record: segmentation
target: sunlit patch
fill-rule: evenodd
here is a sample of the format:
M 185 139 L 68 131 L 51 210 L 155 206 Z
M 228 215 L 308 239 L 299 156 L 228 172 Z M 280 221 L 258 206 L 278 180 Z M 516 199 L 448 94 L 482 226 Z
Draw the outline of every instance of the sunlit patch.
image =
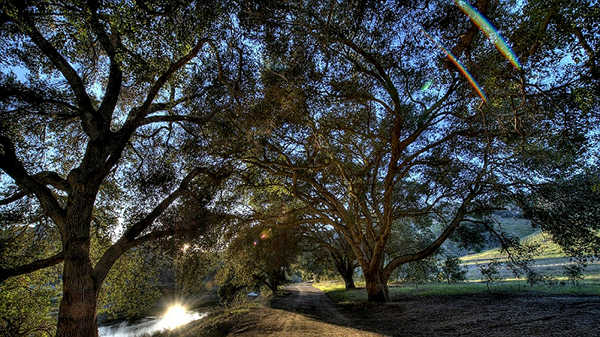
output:
M 458 59 L 448 50 L 444 47 L 426 32 L 422 28 L 421 30 L 427 37 L 429 39 L 441 49 L 455 66 L 456 66 L 461 73 L 467 80 L 476 92 L 481 98 L 485 102 L 487 102 L 487 98 L 483 90 L 468 71 Z
M 516 69 L 520 70 L 521 66 L 515 54 L 502 37 L 497 30 L 479 11 L 464 0 L 455 0 L 455 4 L 462 10 L 496 47 L 500 52 Z
M 425 91 L 429 89 L 433 83 L 433 80 L 429 80 L 425 82 L 421 88 L 420 91 Z
M 190 245 L 189 244 L 185 244 L 183 245 L 181 250 L 184 252 L 186 252 L 190 247 Z
M 178 327 L 186 324 L 190 322 L 201 318 L 201 316 L 197 313 L 187 311 L 187 309 L 180 304 L 171 305 L 165 313 L 157 323 L 157 328 L 161 330 L 172 330 Z

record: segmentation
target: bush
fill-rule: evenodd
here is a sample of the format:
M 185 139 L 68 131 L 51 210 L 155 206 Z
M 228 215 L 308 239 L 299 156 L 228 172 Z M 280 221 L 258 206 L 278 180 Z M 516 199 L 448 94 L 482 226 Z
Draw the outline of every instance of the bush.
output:
M 403 282 L 409 283 L 413 283 L 417 286 L 424 283 L 428 281 L 434 280 L 439 272 L 437 263 L 434 258 L 429 258 L 423 260 L 411 262 L 401 266 L 399 269 L 399 275 Z
M 440 276 L 449 283 L 454 283 L 460 281 L 464 281 L 467 271 L 460 266 L 460 262 L 457 256 L 448 256 L 445 260 L 441 268 Z
M 584 279 L 583 278 L 583 274 L 585 267 L 584 265 L 580 264 L 576 264 L 574 265 L 570 265 L 564 266 L 564 270 L 563 274 L 567 277 L 572 284 L 573 285 L 579 285 L 579 281 Z

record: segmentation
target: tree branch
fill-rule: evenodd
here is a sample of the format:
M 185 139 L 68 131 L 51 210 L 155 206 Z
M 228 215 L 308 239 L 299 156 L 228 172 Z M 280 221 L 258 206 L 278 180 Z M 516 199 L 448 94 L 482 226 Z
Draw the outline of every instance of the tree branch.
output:
M 0 283 L 1 283 L 10 277 L 16 276 L 33 272 L 37 270 L 45 268 L 61 263 L 63 260 L 63 253 L 62 251 L 48 258 L 39 260 L 23 265 L 15 267 L 9 268 L 4 268 L 0 267 Z
M 92 28 L 98 37 L 100 42 L 110 59 L 110 63 L 109 78 L 102 102 L 98 110 L 100 114 L 109 125 L 111 122 L 113 112 L 117 103 L 121 89 L 122 79 L 122 71 L 117 56 L 117 51 L 121 44 L 121 40 L 119 34 L 115 31 L 109 36 L 100 22 L 97 14 L 98 6 L 98 2 L 95 0 L 88 0 L 88 5 L 91 11 L 91 24 Z
M 64 222 L 65 211 L 60 206 L 58 202 L 48 187 L 44 184 L 37 180 L 35 176 L 30 176 L 26 171 L 22 164 L 16 156 L 14 145 L 8 137 L 0 134 L 0 168 L 4 171 L 25 191 L 30 191 L 36 196 L 45 212 L 46 212 L 60 228 Z M 58 175 L 46 174 L 46 177 L 59 185 L 63 184 L 57 179 Z
M 186 191 L 189 184 L 195 177 L 202 173 L 211 174 L 206 168 L 195 168 L 183 179 L 178 188 L 164 199 L 149 213 L 142 219 L 129 228 L 125 232 L 119 240 L 105 251 L 103 255 L 94 268 L 94 276 L 97 283 L 101 284 L 112 266 L 121 255 L 130 248 L 143 242 L 161 237 L 159 233 L 167 233 L 165 232 L 152 232 L 140 238 L 136 237 L 151 226 L 154 221 Z

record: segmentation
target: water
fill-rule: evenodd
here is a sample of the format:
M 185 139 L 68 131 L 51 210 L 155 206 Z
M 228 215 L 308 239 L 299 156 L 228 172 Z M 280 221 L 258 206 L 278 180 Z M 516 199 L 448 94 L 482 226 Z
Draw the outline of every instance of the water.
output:
M 138 337 L 150 335 L 161 331 L 170 330 L 188 323 L 202 318 L 206 316 L 206 313 L 191 312 L 187 311 L 183 313 L 179 312 L 176 318 L 171 315 L 166 315 L 162 317 L 149 317 L 135 324 L 130 324 L 126 322 L 119 324 L 108 326 L 102 326 L 98 329 L 100 337 Z

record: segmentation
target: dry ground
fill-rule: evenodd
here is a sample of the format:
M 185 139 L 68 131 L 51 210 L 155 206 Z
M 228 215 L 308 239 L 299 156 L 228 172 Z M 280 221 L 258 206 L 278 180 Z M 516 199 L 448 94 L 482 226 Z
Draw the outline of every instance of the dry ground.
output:
M 271 304 L 272 308 L 258 306 L 237 312 L 232 311 L 218 324 L 207 330 L 205 323 L 200 323 L 196 329 L 186 329 L 176 336 L 303 336 L 489 336 L 493 337 L 540 336 L 559 336 L 600 337 L 600 296 L 564 296 L 496 295 L 406 297 L 396 302 L 384 304 L 357 303 L 336 305 L 319 290 L 308 284 L 298 284 L 287 287 L 285 295 L 274 298 Z

